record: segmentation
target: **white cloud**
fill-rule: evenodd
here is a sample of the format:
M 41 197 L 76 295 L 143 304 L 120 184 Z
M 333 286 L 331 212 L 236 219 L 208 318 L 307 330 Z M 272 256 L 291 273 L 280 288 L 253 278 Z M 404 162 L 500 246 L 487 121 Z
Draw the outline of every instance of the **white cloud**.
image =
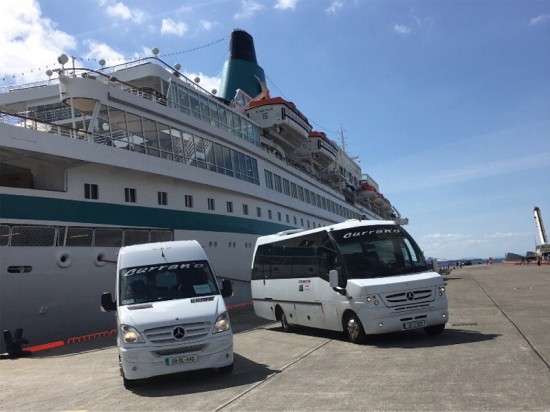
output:
M 252 0 L 243 0 L 241 3 L 241 11 L 235 13 L 234 18 L 237 19 L 244 19 L 253 17 L 256 13 L 264 8 L 264 6 Z
M 290 9 L 294 10 L 298 1 L 299 0 L 277 0 L 277 2 L 273 8 L 283 10 Z
M 187 31 L 189 27 L 183 22 L 176 22 L 171 19 L 162 19 L 161 31 L 160 29 L 161 34 L 171 34 L 182 37 Z
M 215 22 L 206 20 L 202 19 L 204 20 L 200 20 L 199 24 L 201 28 L 207 31 L 208 31 L 215 27 L 219 23 Z
M 84 56 L 84 58 L 98 61 L 103 58 L 106 62 L 106 65 L 109 66 L 118 64 L 125 60 L 124 55 L 120 53 L 113 49 L 109 46 L 104 43 L 91 40 L 86 40 L 85 45 L 90 49 Z
M 77 43 L 76 39 L 68 34 L 57 29 L 55 23 L 49 19 L 42 16 L 40 6 L 36 0 L 20 0 L 3 3 L 2 14 L 2 23 L 0 27 L 0 42 L 2 53 L 2 59 L 0 59 L 0 75 L 4 78 L 8 78 L 14 82 L 27 82 L 45 78 L 46 68 L 58 67 L 57 58 L 60 54 L 76 49 Z
M 411 29 L 407 26 L 403 25 L 399 25 L 397 23 L 394 27 L 394 31 L 399 34 L 402 35 L 408 35 L 411 33 Z
M 111 17 L 124 20 L 130 20 L 136 23 L 142 23 L 146 18 L 146 13 L 138 9 L 131 9 L 122 2 L 118 2 L 116 3 L 107 5 L 106 10 L 107 14 Z
M 550 21 L 550 14 L 545 14 L 547 15 L 540 15 L 536 17 L 530 19 L 529 24 L 531 26 L 535 26 L 544 24 Z
M 343 1 L 337 0 L 336 0 L 331 3 L 331 5 L 324 11 L 328 14 L 335 14 L 338 10 L 342 8 L 344 4 Z

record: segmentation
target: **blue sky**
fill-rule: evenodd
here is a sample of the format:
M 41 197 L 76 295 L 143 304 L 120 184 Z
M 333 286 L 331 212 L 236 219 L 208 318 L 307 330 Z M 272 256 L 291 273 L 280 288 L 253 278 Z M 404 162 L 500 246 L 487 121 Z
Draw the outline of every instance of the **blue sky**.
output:
M 180 63 L 184 72 L 201 78 L 201 86 L 217 88 L 223 64 L 227 57 L 230 32 L 237 27 L 253 35 L 259 64 L 264 68 L 272 95 L 280 95 L 294 102 L 315 127 L 339 142 L 342 127 L 348 153 L 359 158 L 362 169 L 379 183 L 381 191 L 411 223 L 406 228 L 417 240 L 427 255 L 440 258 L 503 257 L 506 252 L 526 253 L 539 242 L 533 216 L 533 206 L 539 206 L 550 230 L 550 1 L 479 1 L 257 0 L 152 1 L 146 0 L 18 0 L 3 4 L 3 23 L 0 29 L 0 85 L 32 81 L 56 65 L 56 57 L 63 52 L 76 58 L 76 65 L 98 68 L 98 59 L 106 59 L 108 65 L 150 54 L 152 47 L 159 47 L 161 57 L 170 64 Z

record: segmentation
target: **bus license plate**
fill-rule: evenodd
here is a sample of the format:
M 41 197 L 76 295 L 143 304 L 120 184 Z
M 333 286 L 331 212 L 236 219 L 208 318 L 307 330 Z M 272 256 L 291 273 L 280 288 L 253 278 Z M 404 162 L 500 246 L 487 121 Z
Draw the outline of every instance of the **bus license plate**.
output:
M 405 330 L 421 328 L 425 326 L 425 321 L 423 320 L 421 321 L 415 321 L 407 322 L 403 323 L 403 329 Z
M 180 364 L 196 362 L 198 360 L 198 356 L 199 355 L 196 354 L 192 355 L 181 356 L 166 358 L 165 361 L 166 366 L 171 366 Z

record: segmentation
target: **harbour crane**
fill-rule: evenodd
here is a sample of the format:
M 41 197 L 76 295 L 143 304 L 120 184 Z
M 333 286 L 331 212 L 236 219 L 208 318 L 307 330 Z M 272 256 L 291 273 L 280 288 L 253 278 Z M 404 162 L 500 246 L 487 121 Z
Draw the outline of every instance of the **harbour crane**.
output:
M 550 245 L 545 231 L 541 212 L 539 207 L 534 207 L 533 213 L 541 244 L 537 246 L 536 251 L 537 256 L 541 258 L 550 258 Z

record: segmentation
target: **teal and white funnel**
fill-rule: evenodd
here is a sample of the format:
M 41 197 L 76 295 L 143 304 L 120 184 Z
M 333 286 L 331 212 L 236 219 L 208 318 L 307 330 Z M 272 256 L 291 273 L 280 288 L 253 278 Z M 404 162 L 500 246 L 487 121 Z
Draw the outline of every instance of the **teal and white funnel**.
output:
M 262 92 L 262 84 L 265 85 L 265 76 L 264 71 L 257 63 L 254 45 L 252 36 L 243 30 L 234 30 L 231 35 L 229 59 L 225 62 L 222 77 L 219 95 L 218 96 L 228 101 L 232 100 L 235 96 L 237 89 L 240 89 L 253 98 Z

